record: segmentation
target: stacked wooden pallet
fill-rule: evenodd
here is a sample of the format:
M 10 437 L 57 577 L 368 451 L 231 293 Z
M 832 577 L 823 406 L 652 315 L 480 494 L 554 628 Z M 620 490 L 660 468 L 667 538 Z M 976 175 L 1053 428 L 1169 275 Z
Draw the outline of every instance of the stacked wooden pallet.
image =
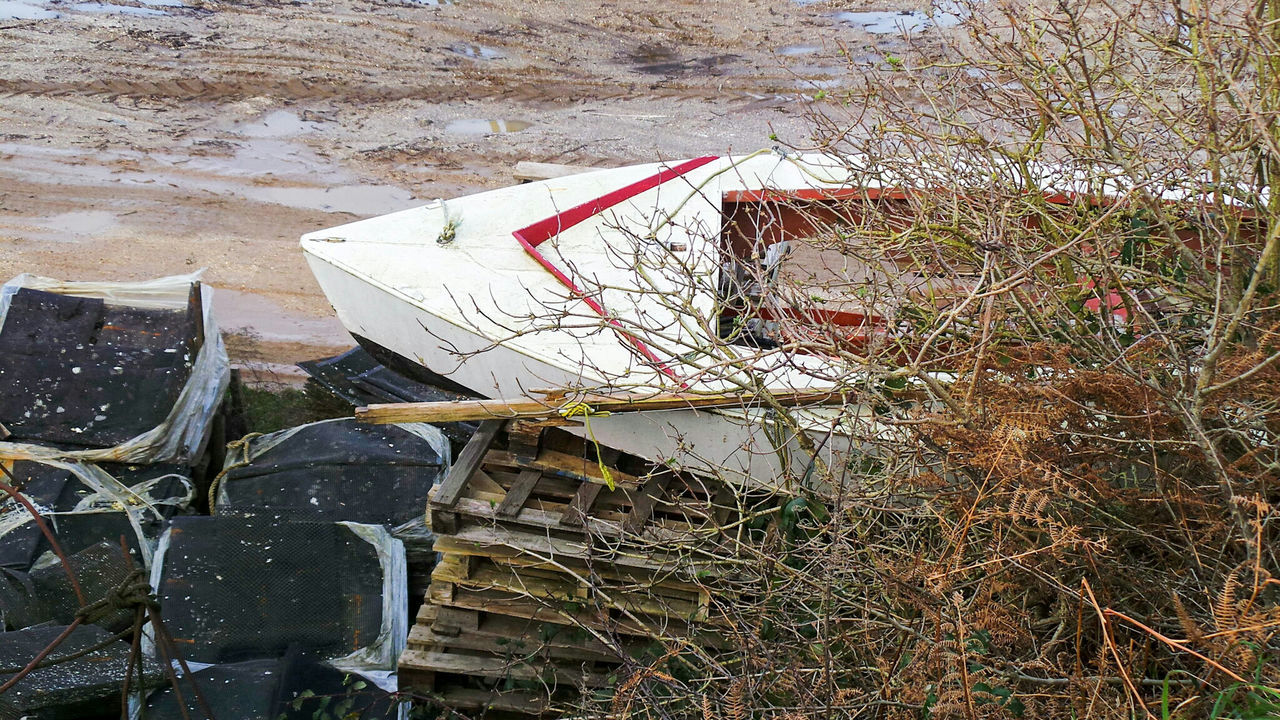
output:
M 538 423 L 491 421 L 484 422 L 429 500 L 428 521 L 437 536 L 435 547 L 442 555 L 400 663 L 400 686 L 433 696 L 449 706 L 539 714 L 582 689 L 612 686 L 623 679 L 626 664 L 655 651 L 657 637 L 701 637 L 716 621 L 705 582 L 716 575 L 715 568 L 701 562 L 694 548 L 714 536 L 732 513 L 730 495 L 722 486 L 659 468 Z

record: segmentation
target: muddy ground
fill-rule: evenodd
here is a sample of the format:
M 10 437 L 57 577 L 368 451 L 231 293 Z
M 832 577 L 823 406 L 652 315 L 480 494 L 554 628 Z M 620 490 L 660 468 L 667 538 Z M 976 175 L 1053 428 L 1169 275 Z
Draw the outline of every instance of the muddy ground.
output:
M 885 32 L 884 17 L 840 13 L 902 8 L 871 0 L 807 2 L 788 0 L 539 0 L 214 2 L 198 0 L 112 0 L 111 4 L 32 0 L 0 0 L 0 277 L 29 272 L 69 279 L 135 279 L 207 268 L 204 279 L 219 289 L 217 310 L 223 327 L 242 335 L 231 347 L 239 360 L 283 367 L 351 345 L 306 267 L 296 241 L 306 232 L 447 197 L 508 184 L 518 160 L 605 166 L 751 150 L 772 145 L 771 134 L 803 146 L 815 93 L 857 81 L 906 42 L 899 31 Z M 947 31 L 920 27 L 920 16 L 897 16 L 923 35 Z

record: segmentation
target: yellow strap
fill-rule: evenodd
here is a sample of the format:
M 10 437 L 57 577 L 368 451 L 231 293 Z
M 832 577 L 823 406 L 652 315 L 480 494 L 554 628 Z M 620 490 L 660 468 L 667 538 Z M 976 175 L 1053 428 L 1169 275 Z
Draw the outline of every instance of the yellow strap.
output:
M 594 435 L 590 425 L 591 416 L 602 417 L 610 415 L 610 411 L 597 411 L 585 402 L 572 401 L 565 404 L 558 409 L 558 413 L 562 418 L 569 419 L 575 417 L 582 417 L 584 426 L 596 450 L 599 470 L 606 485 L 611 491 L 615 489 L 615 483 L 611 473 L 604 463 L 601 457 L 600 446 Z

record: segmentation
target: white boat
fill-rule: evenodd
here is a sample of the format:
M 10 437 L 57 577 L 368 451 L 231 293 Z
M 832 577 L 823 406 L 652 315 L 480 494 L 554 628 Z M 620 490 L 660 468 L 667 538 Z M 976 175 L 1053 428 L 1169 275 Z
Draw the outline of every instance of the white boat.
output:
M 839 384 L 829 358 L 769 348 L 766 315 L 745 322 L 724 298 L 781 271 L 777 226 L 788 224 L 781 200 L 824 201 L 850 194 L 873 197 L 876 188 L 849 187 L 849 171 L 831 158 L 764 151 L 746 157 L 710 157 L 587 172 L 442 201 L 305 235 L 301 242 L 307 261 L 343 324 L 360 343 L 385 362 L 420 366 L 486 398 L 527 397 L 540 388 L 580 388 L 602 392 L 731 392 L 762 387 L 771 391 L 820 390 Z M 765 409 L 673 410 L 591 417 L 588 430 L 598 442 L 654 461 L 720 473 L 766 487 L 803 474 L 810 463 L 794 436 L 780 429 Z M 848 438 L 832 430 L 831 412 L 810 408 L 801 413 L 826 458 L 848 448 Z M 838 297 L 824 298 L 823 320 L 850 325 L 854 333 L 868 321 L 859 308 Z M 709 349 L 711 333 L 741 339 Z

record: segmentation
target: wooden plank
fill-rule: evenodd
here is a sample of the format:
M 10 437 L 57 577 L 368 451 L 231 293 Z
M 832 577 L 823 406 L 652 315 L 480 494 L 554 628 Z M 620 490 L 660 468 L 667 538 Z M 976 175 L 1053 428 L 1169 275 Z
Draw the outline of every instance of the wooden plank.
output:
M 468 442 L 451 468 L 445 479 L 434 492 L 432 504 L 442 507 L 452 507 L 461 494 L 466 484 L 473 474 L 480 466 L 489 448 L 504 425 L 504 421 L 496 420 L 486 420 Z
M 508 633 L 492 632 L 473 632 L 457 634 L 445 634 L 434 628 L 418 625 L 411 628 L 407 641 L 409 648 L 417 650 L 459 650 L 488 653 L 499 656 L 511 655 L 544 657 L 559 661 L 619 663 L 624 659 L 594 638 L 582 637 L 580 632 L 572 632 L 570 626 L 551 624 L 551 627 L 563 631 L 558 635 L 553 633 L 548 637 L 540 637 L 545 632 L 538 626 L 530 626 L 527 621 L 519 621 L 512 618 L 503 618 L 510 629 Z
M 377 424 L 416 422 L 447 422 L 560 417 L 563 404 L 528 398 L 436 402 L 376 404 L 356 409 L 355 416 L 358 421 Z M 763 399 L 751 394 L 732 394 L 657 393 L 644 395 L 604 396 L 591 400 L 591 411 L 616 413 L 699 408 L 713 409 L 717 408 L 740 409 L 768 407 Z M 840 404 L 845 398 L 841 393 L 829 391 L 791 391 L 771 394 L 772 401 L 784 407 Z
M 581 527 L 585 522 L 603 486 L 595 483 L 582 483 L 575 494 L 568 507 L 559 519 L 560 524 L 568 526 Z
M 574 539 L 553 537 L 549 535 L 521 532 L 507 527 L 478 526 L 462 527 L 456 534 L 437 536 L 434 547 L 437 551 L 446 555 L 439 563 L 450 563 L 451 553 L 493 558 L 512 558 L 526 555 L 539 560 L 547 559 L 559 562 L 572 562 L 585 568 L 590 563 L 599 565 L 597 572 L 626 569 L 646 571 L 666 575 L 682 565 L 690 573 L 712 569 L 704 563 L 697 563 L 682 552 L 615 553 L 609 548 L 591 548 L 582 538 Z
M 519 690 L 486 690 L 463 687 L 439 687 L 433 682 L 434 689 L 430 691 L 431 696 L 438 698 L 441 703 L 449 708 L 453 708 L 514 713 L 534 716 L 546 714 L 551 710 L 551 703 L 545 693 Z
M 507 449 L 522 460 L 533 460 L 537 458 L 543 429 L 530 422 L 518 420 L 509 422 L 507 430 Z
M 639 532 L 649 520 L 667 484 L 674 476 L 669 472 L 660 472 L 651 477 L 639 491 L 634 501 L 632 510 L 624 524 L 624 529 L 629 533 L 635 534 Z
M 517 516 L 540 479 L 542 474 L 539 470 L 523 470 L 512 486 L 507 492 L 503 500 L 497 507 L 495 512 L 496 516 L 509 518 Z
M 455 566 L 442 562 L 432 574 L 432 584 L 444 583 L 479 591 L 503 593 L 545 602 L 555 606 L 571 603 L 578 611 L 597 602 L 608 608 L 623 609 L 656 617 L 666 621 L 676 618 L 717 623 L 722 619 L 710 620 L 708 612 L 709 595 L 699 586 L 670 587 L 676 583 L 664 581 L 656 582 L 651 577 L 618 578 L 624 571 L 608 572 L 615 578 L 599 577 L 597 582 L 585 583 L 554 568 L 531 561 L 525 562 L 517 558 L 507 558 L 499 562 L 478 558 L 480 562 L 474 571 L 464 577 Z
M 686 619 L 672 616 L 656 617 L 649 623 L 643 614 L 638 617 L 639 623 L 625 616 L 612 617 L 593 608 L 583 606 L 570 611 L 563 604 L 500 590 L 467 588 L 445 581 L 432 582 L 429 598 L 448 597 L 449 606 L 479 610 L 490 613 L 562 625 L 587 627 L 602 631 L 643 638 L 658 639 L 675 636 L 696 638 L 699 644 L 714 647 L 725 647 L 730 643 L 724 635 L 704 632 L 694 633 Z
M 564 511 L 556 512 L 533 507 L 521 508 L 515 516 L 503 517 L 497 515 L 492 502 L 483 499 L 461 498 L 455 507 L 457 515 L 473 519 L 483 525 L 490 525 L 494 522 L 503 522 L 513 528 L 519 527 L 551 532 L 571 533 L 573 538 L 581 538 L 581 529 L 567 528 L 559 523 Z M 685 530 L 654 524 L 645 530 L 646 536 L 652 540 L 685 543 L 695 540 L 695 531 L 703 525 L 701 516 L 691 516 L 691 520 L 699 521 L 688 523 Z M 597 514 L 586 518 L 585 528 L 591 535 L 601 537 L 619 537 L 622 533 L 626 517 L 602 518 Z M 597 499 L 597 507 L 601 504 Z
M 543 449 L 536 460 L 523 462 L 513 454 L 507 451 L 490 450 L 483 463 L 504 467 L 534 469 L 584 482 L 597 483 L 605 483 L 604 476 L 596 462 L 584 458 L 553 450 Z M 609 472 L 615 486 L 639 487 L 642 483 L 639 477 L 611 468 Z
M 597 167 L 527 161 L 518 161 L 513 171 L 513 178 L 519 183 L 538 181 L 568 176 L 601 169 Z
M 425 671 L 501 679 L 532 680 L 550 680 L 570 687 L 582 684 L 592 687 L 608 686 L 612 684 L 607 673 L 597 673 L 575 668 L 559 667 L 553 664 L 532 664 L 499 657 L 484 657 L 451 653 L 427 652 L 407 649 L 399 659 L 399 667 L 411 671 Z

